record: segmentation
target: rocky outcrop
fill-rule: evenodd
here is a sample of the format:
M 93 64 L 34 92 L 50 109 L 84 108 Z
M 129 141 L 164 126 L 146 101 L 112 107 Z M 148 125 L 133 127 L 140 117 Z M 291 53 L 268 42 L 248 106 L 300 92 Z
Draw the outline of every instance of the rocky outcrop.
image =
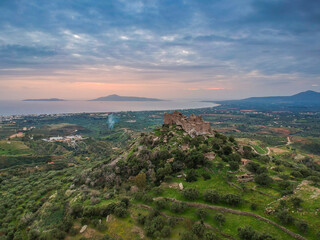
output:
M 181 126 L 183 130 L 187 132 L 190 136 L 194 137 L 200 135 L 208 134 L 212 134 L 213 132 L 211 128 L 210 123 L 203 120 L 201 116 L 197 116 L 193 114 L 188 118 L 184 115 L 181 113 L 177 111 L 176 111 L 171 114 L 169 113 L 165 113 L 164 116 L 164 124 Z

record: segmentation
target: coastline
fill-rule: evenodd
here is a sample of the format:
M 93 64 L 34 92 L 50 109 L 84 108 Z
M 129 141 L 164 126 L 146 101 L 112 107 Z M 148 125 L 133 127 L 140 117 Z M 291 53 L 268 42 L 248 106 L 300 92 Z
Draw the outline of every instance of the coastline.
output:
M 159 104 L 160 102 L 136 102 L 132 101 L 128 102 L 91 102 L 85 106 L 80 103 L 89 103 L 86 101 L 71 101 L 67 103 L 63 101 L 59 102 L 23 102 L 23 104 L 18 104 L 22 102 L 14 101 L 0 101 L 0 117 L 27 116 L 56 115 L 91 114 L 119 112 L 133 112 L 156 111 L 171 111 L 178 110 L 199 109 L 216 107 L 220 105 L 212 102 L 190 101 L 162 101 L 161 103 L 168 103 L 163 105 Z M 26 105 L 29 105 L 26 109 Z

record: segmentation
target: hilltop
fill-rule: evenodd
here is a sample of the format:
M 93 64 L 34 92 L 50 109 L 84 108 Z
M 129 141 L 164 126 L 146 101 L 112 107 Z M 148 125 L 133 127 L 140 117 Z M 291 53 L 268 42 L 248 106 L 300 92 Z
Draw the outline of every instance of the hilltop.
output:
M 164 100 L 153 98 L 138 97 L 128 96 L 121 96 L 114 94 L 113 95 L 105 96 L 107 97 L 102 97 L 91 100 L 89 101 L 162 101 Z

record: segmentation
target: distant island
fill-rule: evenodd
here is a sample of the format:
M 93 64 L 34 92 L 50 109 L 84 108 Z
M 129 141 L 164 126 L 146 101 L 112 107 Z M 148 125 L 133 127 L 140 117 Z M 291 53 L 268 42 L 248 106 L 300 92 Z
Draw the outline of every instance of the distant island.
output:
M 104 97 L 102 97 L 95 99 L 89 101 L 165 101 L 161 99 L 151 98 L 140 97 L 126 96 L 120 96 L 115 94 Z
M 25 99 L 21 101 L 67 101 L 63 99 L 53 98 L 49 98 L 51 99 Z

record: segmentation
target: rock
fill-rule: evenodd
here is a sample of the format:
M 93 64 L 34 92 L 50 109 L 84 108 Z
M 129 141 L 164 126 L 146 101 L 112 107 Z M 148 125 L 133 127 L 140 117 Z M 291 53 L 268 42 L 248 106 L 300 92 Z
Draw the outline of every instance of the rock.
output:
M 86 231 L 87 227 L 87 225 L 85 225 L 80 229 L 80 233 L 82 233 Z
M 136 186 L 131 186 L 130 191 L 131 193 L 135 193 L 139 191 L 139 188 Z
M 213 152 L 207 152 L 209 153 L 205 153 L 204 155 L 207 159 L 212 160 L 214 160 L 216 156 L 217 155 Z
M 179 189 L 181 190 L 185 189 L 184 188 L 182 183 L 179 183 Z
M 110 215 L 107 215 L 106 220 L 106 222 L 109 222 L 111 219 Z
M 174 158 L 171 158 L 167 159 L 167 162 L 170 163 L 174 161 Z
M 176 111 L 171 114 L 169 113 L 165 113 L 164 116 L 164 124 L 171 125 L 175 124 L 175 125 L 179 126 L 185 131 L 192 137 L 194 137 L 200 135 L 209 134 L 213 134 L 213 132 L 211 128 L 210 123 L 203 120 L 201 116 L 197 116 L 193 114 L 188 118 L 186 116 L 181 113 L 177 111 Z

